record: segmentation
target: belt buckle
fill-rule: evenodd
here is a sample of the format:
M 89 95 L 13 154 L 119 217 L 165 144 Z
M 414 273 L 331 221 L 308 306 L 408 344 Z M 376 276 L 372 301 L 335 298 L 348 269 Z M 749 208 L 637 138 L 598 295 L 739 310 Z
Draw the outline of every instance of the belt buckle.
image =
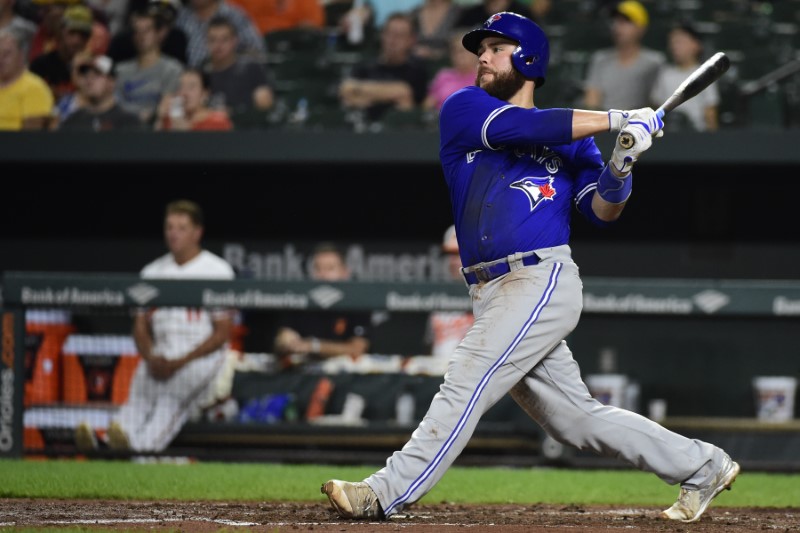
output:
M 489 273 L 483 264 L 482 264 L 475 267 L 474 271 L 473 271 L 478 281 L 485 282 L 490 281 Z

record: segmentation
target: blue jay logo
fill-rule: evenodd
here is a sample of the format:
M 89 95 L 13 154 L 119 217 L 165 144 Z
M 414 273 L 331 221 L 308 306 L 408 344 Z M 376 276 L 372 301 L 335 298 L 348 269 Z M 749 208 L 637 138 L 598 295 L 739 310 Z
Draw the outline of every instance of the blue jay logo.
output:
M 510 187 L 523 191 L 529 199 L 531 207 L 531 212 L 544 200 L 552 201 L 556 194 L 556 190 L 552 185 L 554 178 L 553 176 L 541 177 L 537 177 L 529 176 L 515 182 L 510 185 Z
M 488 27 L 494 22 L 501 20 L 502 16 L 499 14 L 494 14 L 485 22 L 485 26 Z

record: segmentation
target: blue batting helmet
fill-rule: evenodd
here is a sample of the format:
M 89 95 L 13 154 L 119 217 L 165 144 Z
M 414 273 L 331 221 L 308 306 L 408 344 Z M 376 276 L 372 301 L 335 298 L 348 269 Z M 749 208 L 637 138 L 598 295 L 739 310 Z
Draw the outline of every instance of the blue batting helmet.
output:
M 547 66 L 549 61 L 549 43 L 547 37 L 541 28 L 530 19 L 513 12 L 499 12 L 488 18 L 481 27 L 466 33 L 462 39 L 463 46 L 471 52 L 477 55 L 481 41 L 485 38 L 491 36 L 500 36 L 517 42 L 518 46 L 512 54 L 512 64 L 525 78 L 537 80 L 537 88 L 544 84 Z

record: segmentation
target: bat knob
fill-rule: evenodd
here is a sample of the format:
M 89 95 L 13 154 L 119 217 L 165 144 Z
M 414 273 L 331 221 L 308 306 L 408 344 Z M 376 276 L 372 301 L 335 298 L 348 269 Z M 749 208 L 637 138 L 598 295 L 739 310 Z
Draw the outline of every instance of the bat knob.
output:
M 635 143 L 633 135 L 629 133 L 620 133 L 618 141 L 620 146 L 624 149 L 630 149 Z

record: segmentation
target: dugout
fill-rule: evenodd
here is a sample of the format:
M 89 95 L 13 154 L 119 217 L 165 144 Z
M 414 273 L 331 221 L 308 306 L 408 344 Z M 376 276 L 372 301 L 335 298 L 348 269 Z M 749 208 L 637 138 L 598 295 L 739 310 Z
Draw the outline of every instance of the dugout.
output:
M 710 280 L 588 278 L 584 279 L 584 320 L 568 339 L 584 374 L 621 370 L 639 383 L 641 405 L 629 407 L 640 412 L 650 398 L 666 398 L 670 409 L 665 426 L 720 442 L 752 467 L 796 468 L 797 420 L 773 423 L 757 420 L 750 382 L 753 375 L 791 373 L 795 363 L 793 356 L 752 357 L 768 337 L 779 345 L 792 342 L 797 317 L 783 315 L 775 303 L 800 301 L 800 281 L 769 282 Z M 5 454 L 74 455 L 73 431 L 79 421 L 88 417 L 101 432 L 109 423 L 132 372 L 132 345 L 122 334 L 129 330 L 130 309 L 142 305 L 217 306 L 226 302 L 242 311 L 266 314 L 288 306 L 318 309 L 323 305 L 312 296 L 321 283 L 309 282 L 142 280 L 134 275 L 9 272 L 4 275 L 2 400 Z M 237 402 L 237 414 L 243 412 L 249 402 L 290 392 L 295 413 L 243 420 L 209 409 L 186 426 L 167 453 L 235 460 L 309 460 L 323 454 L 341 462 L 374 461 L 403 443 L 441 384 L 441 374 L 425 371 L 408 372 L 408 359 L 396 354 L 371 354 L 366 364 L 331 373 L 279 372 L 265 364 L 259 369 L 237 367 L 232 375 L 229 393 Z M 511 464 L 553 462 L 544 452 L 546 437 L 507 396 L 492 408 L 482 420 L 462 462 Z M 343 309 L 384 309 L 400 314 L 426 313 L 442 301 L 452 308 L 465 289 L 455 283 L 390 283 L 338 282 L 339 299 L 331 305 Z M 413 423 L 397 423 L 397 401 L 403 392 L 414 397 Z M 318 407 L 316 422 L 308 416 L 321 380 L 330 380 L 327 402 Z M 349 394 L 357 394 L 366 402 L 358 416 L 342 420 Z M 573 454 L 555 459 L 576 464 L 591 463 L 596 458 Z M 612 369 L 597 353 L 611 346 L 617 356 Z M 236 331 L 246 337 L 248 327 Z
M 283 252 L 288 241 L 301 251 L 323 236 L 344 243 L 364 243 L 364 248 L 424 255 L 451 222 L 448 200 L 437 159 L 438 136 L 433 132 L 334 133 L 267 130 L 191 136 L 125 133 L 109 134 L 0 133 L 0 152 L 5 176 L 30 176 L 35 170 L 44 176 L 6 183 L 9 200 L 0 211 L 0 269 L 3 273 L 3 437 L 9 436 L 24 408 L 14 407 L 24 370 L 8 349 L 23 346 L 21 304 L 9 298 L 8 273 L 19 272 L 76 275 L 98 282 L 105 272 L 115 276 L 133 272 L 161 251 L 162 206 L 176 197 L 189 196 L 207 210 L 207 245 L 216 253 L 237 243 L 257 253 Z M 585 373 L 601 371 L 600 353 L 605 347 L 615 350 L 617 368 L 640 382 L 642 406 L 651 397 L 667 398 L 669 421 L 692 431 L 714 431 L 771 458 L 783 458 L 797 428 L 792 425 L 766 426 L 756 421 L 750 379 L 755 374 L 799 375 L 795 352 L 799 296 L 795 284 L 800 279 L 795 200 L 800 192 L 800 181 L 793 178 L 800 166 L 800 133 L 795 129 L 725 130 L 714 134 L 668 133 L 637 165 L 634 194 L 622 221 L 610 231 L 601 232 L 576 219 L 573 229 L 573 249 L 591 299 L 570 344 Z M 380 351 L 414 353 L 413 345 L 401 346 L 420 325 L 424 312 L 392 312 L 393 316 L 377 334 Z M 78 324 L 85 332 L 117 334 L 129 331 L 125 312 L 105 317 L 100 330 L 90 331 L 97 320 L 82 316 Z M 197 435 L 212 439 L 216 429 L 193 425 L 180 437 L 199 450 Z M 293 287 L 278 280 L 241 279 L 241 285 Z M 347 450 L 369 433 L 362 428 L 347 428 L 356 438 L 341 445 Z M 246 438 L 235 430 L 227 434 L 228 441 L 266 438 L 264 430 Z M 410 288 L 425 280 L 392 279 L 389 283 Z M 652 306 L 680 309 L 690 309 L 685 313 L 652 312 Z M 366 279 L 358 291 L 382 294 Z M 315 428 L 317 441 L 331 441 L 331 434 Z M 441 289 L 463 298 L 463 286 Z M 391 447 L 404 437 L 396 433 L 386 446 Z M 609 139 L 597 139 L 605 154 Z M 133 304 L 123 292 L 124 306 Z

